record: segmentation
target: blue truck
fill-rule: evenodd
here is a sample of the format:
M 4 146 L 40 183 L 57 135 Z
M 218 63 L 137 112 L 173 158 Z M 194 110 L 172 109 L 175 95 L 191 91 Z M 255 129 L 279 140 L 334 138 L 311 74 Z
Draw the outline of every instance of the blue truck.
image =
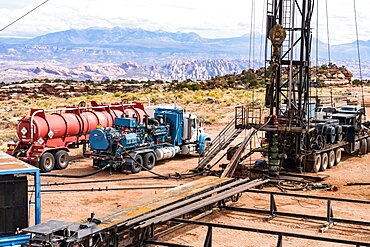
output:
M 206 133 L 194 114 L 189 113 L 178 107 L 170 106 L 161 106 L 152 109 L 152 114 L 145 114 L 142 120 L 134 116 L 129 116 L 125 115 L 115 118 L 113 127 L 102 128 L 98 128 L 91 132 L 89 137 L 93 166 L 97 168 L 102 168 L 108 165 L 115 170 L 128 171 L 134 173 L 138 173 L 143 169 L 150 170 L 154 167 L 157 161 L 172 158 L 177 154 L 202 154 L 205 148 L 211 141 L 211 137 Z

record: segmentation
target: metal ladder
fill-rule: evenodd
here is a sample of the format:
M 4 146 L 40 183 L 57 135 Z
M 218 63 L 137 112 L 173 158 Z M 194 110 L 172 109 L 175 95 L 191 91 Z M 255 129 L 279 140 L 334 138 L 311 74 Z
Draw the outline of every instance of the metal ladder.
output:
M 290 51 L 291 36 L 290 34 L 292 26 L 291 20 L 292 16 L 291 17 L 292 0 L 284 0 L 283 2 L 284 14 L 281 18 L 282 18 L 282 24 L 287 34 L 284 42 L 282 48 L 282 55 L 286 54 L 286 58 L 284 58 L 290 60 L 290 54 L 289 49 Z
M 201 156 L 200 156 L 198 161 L 198 165 L 195 169 L 199 170 L 203 169 L 220 151 L 225 149 L 231 142 L 235 140 L 238 135 L 243 131 L 243 128 L 240 128 L 236 127 L 236 118 L 234 118 L 217 136 L 205 150 Z

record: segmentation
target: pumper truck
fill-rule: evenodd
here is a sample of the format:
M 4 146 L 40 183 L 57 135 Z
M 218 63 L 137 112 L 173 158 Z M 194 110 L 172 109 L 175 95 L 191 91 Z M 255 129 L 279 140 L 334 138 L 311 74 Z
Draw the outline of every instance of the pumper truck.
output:
M 114 170 L 129 171 L 133 173 L 137 173 L 144 169 L 151 170 L 155 165 L 157 161 L 172 158 L 177 154 L 189 154 L 196 153 L 201 154 L 211 140 L 210 136 L 204 132 L 202 127 L 198 123 L 196 115 L 186 112 L 179 107 L 167 106 L 162 106 L 154 109 L 154 113 L 151 117 L 146 113 L 141 124 L 136 117 L 123 114 L 119 117 L 115 118 L 113 127 L 98 128 L 91 132 L 89 138 L 94 167 L 101 168 L 110 165 Z

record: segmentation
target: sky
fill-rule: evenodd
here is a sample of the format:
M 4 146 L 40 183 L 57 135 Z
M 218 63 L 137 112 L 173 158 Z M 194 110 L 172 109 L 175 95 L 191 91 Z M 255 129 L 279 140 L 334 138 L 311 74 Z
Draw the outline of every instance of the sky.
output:
M 138 0 L 51 0 L 29 15 L 0 33 L 1 37 L 34 37 L 48 33 L 71 29 L 82 29 L 92 27 L 121 27 L 140 28 L 153 31 L 160 30 L 174 32 L 194 32 L 206 38 L 220 38 L 241 36 L 251 31 L 251 19 L 252 0 Z M 329 28 L 330 44 L 338 44 L 356 41 L 353 0 L 327 0 L 328 4 Z M 1 0 L 0 7 L 0 29 L 38 5 L 45 0 Z M 366 12 L 370 11 L 370 0 L 356 0 L 359 35 L 359 40 L 370 40 L 370 15 Z M 326 16 L 325 0 L 318 0 L 319 12 L 319 39 L 325 42 L 327 41 Z M 265 0 L 255 0 L 255 31 L 261 33 L 263 29 Z M 316 13 L 311 27 L 316 28 Z M 317 31 L 313 30 L 314 36 Z

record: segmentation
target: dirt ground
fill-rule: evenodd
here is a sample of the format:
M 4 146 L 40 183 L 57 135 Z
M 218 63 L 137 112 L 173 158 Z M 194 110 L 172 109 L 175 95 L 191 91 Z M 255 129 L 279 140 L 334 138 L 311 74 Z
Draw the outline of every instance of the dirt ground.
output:
M 157 189 L 135 190 L 136 187 L 151 186 L 177 186 L 196 179 L 174 180 L 155 179 L 143 178 L 152 175 L 147 172 L 142 172 L 138 174 L 127 174 L 105 171 L 90 177 L 77 179 L 42 177 L 42 184 L 62 182 L 84 181 L 106 179 L 133 178 L 140 177 L 144 179 L 136 180 L 53 186 L 43 186 L 42 189 L 83 189 L 130 188 L 129 190 L 111 191 L 42 193 L 42 222 L 52 219 L 67 221 L 79 221 L 90 216 L 90 213 L 113 211 L 118 208 L 124 208 L 126 204 L 155 194 L 165 189 Z M 285 231 L 313 235 L 358 240 L 370 242 L 370 227 L 364 227 L 342 224 L 338 224 L 325 233 L 319 233 L 319 229 L 325 222 L 307 219 L 294 219 L 283 217 L 278 217 L 270 221 L 265 221 L 266 216 L 253 214 L 225 211 L 217 211 L 201 220 L 231 225 L 235 225 L 265 229 Z M 350 182 L 369 182 L 370 166 L 370 153 L 361 157 L 345 157 L 339 165 L 320 174 L 331 176 L 325 182 L 339 187 L 338 191 L 315 190 L 298 192 L 304 194 L 370 200 L 370 186 L 345 186 Z M 227 230 L 213 229 L 213 246 L 276 246 L 277 237 L 257 233 L 241 232 Z M 276 197 L 277 210 L 326 216 L 326 202 L 307 199 Z M 203 227 L 188 226 L 161 238 L 161 240 L 195 246 L 202 246 L 207 229 Z M 333 202 L 334 217 L 339 217 L 366 221 L 370 221 L 370 204 L 361 205 Z M 198 157 L 178 157 L 171 160 L 159 162 L 153 171 L 160 174 L 172 174 L 176 172 L 183 173 L 197 166 Z M 244 193 L 239 201 L 230 205 L 260 209 L 268 209 L 269 207 L 267 195 Z M 86 157 L 72 162 L 68 169 L 61 171 L 54 171 L 55 174 L 85 174 L 96 170 L 92 167 L 92 161 Z M 283 238 L 283 246 L 343 246 L 330 243 L 312 241 L 293 238 Z M 206 127 L 207 131 L 214 137 L 223 127 L 225 123 Z M 273 188 L 264 188 L 270 190 L 277 190 Z M 243 132 L 239 139 L 243 139 Z
M 162 186 L 177 186 L 191 181 L 196 178 L 179 180 L 175 179 L 166 180 L 145 178 L 152 175 L 145 171 L 138 174 L 127 174 L 105 171 L 93 176 L 79 179 L 42 177 L 42 190 L 61 189 L 94 189 L 94 191 L 84 192 L 64 192 L 42 193 L 42 222 L 53 219 L 75 222 L 89 217 L 92 212 L 97 213 L 111 211 L 120 208 L 124 208 L 126 204 L 153 195 L 166 189 L 134 189 L 139 187 Z M 257 228 L 292 232 L 318 236 L 341 238 L 370 242 L 370 227 L 341 224 L 337 224 L 325 233 L 318 233 L 324 222 L 310 219 L 293 219 L 285 217 L 277 217 L 270 221 L 266 221 L 266 215 L 262 215 L 216 210 L 213 214 L 201 219 L 211 222 Z M 330 176 L 324 182 L 338 187 L 338 191 L 317 190 L 296 192 L 311 195 L 315 195 L 366 200 L 370 200 L 370 186 L 345 186 L 351 182 L 370 182 L 370 154 L 362 156 L 351 156 L 343 157 L 341 164 L 318 174 Z M 227 247 L 242 246 L 276 246 L 277 237 L 258 233 L 242 232 L 227 230 L 213 229 L 213 246 L 223 246 Z M 326 202 L 301 198 L 290 198 L 281 196 L 276 198 L 277 209 L 283 211 L 326 216 Z M 161 238 L 161 240 L 195 246 L 203 246 L 207 229 L 203 227 L 188 226 Z M 187 156 L 159 162 L 152 171 L 164 175 L 177 173 L 185 173 L 197 166 L 198 157 Z M 353 204 L 333 202 L 334 217 L 370 221 L 370 204 Z M 210 108 L 195 105 L 186 107 L 189 111 L 206 114 L 210 113 L 222 116 L 218 122 L 205 128 L 214 138 L 234 115 L 234 107 Z M 261 209 L 269 209 L 268 195 L 244 193 L 238 202 L 229 204 L 234 206 Z M 67 170 L 59 171 L 53 171 L 54 174 L 85 174 L 95 171 L 89 158 L 74 160 Z M 336 244 L 283 237 L 283 246 L 343 246 Z M 66 182 L 112 179 L 120 179 L 123 178 L 143 178 L 134 180 L 51 186 L 57 182 Z M 365 90 L 365 101 L 370 104 L 370 90 Z M 127 190 L 103 191 L 107 188 L 127 188 Z M 242 133 L 235 142 L 240 142 L 246 134 Z M 263 188 L 267 190 L 278 190 L 275 188 Z

